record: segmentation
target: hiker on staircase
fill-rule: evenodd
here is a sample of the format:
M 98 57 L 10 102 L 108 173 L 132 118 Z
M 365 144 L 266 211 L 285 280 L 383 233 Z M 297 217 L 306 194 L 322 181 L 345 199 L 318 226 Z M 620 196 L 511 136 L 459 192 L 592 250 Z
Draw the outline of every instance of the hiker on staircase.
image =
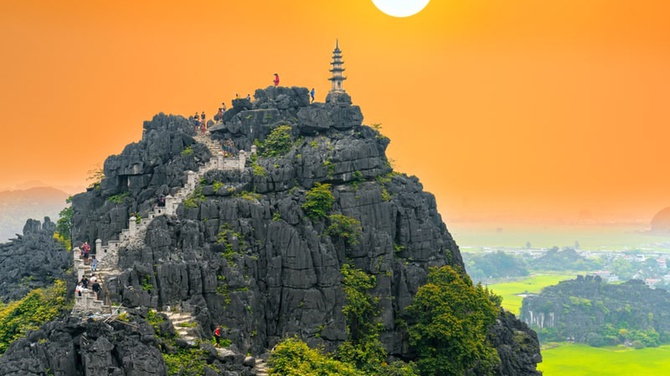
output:
M 82 244 L 81 248 L 82 254 L 84 261 L 84 263 L 87 263 L 89 255 L 91 248 L 87 241 L 86 241 Z
M 95 295 L 95 299 L 99 299 L 99 294 L 101 290 L 101 286 L 97 279 L 92 283 L 92 284 L 91 288 Z M 92 279 L 93 281 L 93 278 Z

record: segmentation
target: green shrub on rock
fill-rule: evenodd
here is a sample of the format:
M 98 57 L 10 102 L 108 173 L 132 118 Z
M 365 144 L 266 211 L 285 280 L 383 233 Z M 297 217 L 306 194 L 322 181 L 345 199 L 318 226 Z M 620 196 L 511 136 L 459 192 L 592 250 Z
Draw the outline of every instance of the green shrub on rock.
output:
M 331 185 L 326 183 L 325 184 L 315 183 L 314 187 L 306 193 L 305 203 L 301 206 L 308 217 L 315 220 L 318 219 L 326 218 L 334 203 L 334 197 L 331 191 Z
M 289 338 L 275 346 L 269 359 L 270 371 L 270 375 L 293 376 L 319 375 L 322 376 L 357 376 L 362 374 L 349 364 L 335 360 L 318 350 L 309 348 L 306 343 L 296 338 Z
M 71 307 L 67 306 L 65 297 L 66 293 L 66 282 L 57 279 L 52 286 L 44 289 L 37 289 L 32 291 L 22 299 L 0 307 L 0 354 L 4 353 L 11 342 L 23 336 L 30 330 L 36 330 L 43 324 L 49 321 L 56 319 L 61 312 Z
M 286 125 L 282 125 L 273 129 L 260 146 L 260 150 L 259 152 L 262 157 L 274 157 L 286 154 L 291 148 L 293 144 L 293 138 L 291 134 L 292 127 Z
M 362 230 L 361 222 L 356 219 L 355 218 L 340 214 L 334 214 L 329 216 L 330 224 L 326 229 L 326 233 L 331 236 L 339 237 L 345 240 L 348 245 L 354 245 L 360 242 Z

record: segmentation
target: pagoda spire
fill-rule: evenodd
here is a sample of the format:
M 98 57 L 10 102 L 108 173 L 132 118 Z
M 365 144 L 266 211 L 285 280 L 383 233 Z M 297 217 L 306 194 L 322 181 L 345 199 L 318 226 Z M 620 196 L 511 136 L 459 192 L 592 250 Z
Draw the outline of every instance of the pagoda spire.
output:
M 333 76 L 328 79 L 332 82 L 332 87 L 330 93 L 344 93 L 345 91 L 343 88 L 343 81 L 347 79 L 341 74 L 344 72 L 345 68 L 342 67 L 343 63 L 342 58 L 342 52 L 339 47 L 339 41 L 340 40 L 336 39 L 336 45 L 333 51 L 333 59 L 331 63 L 332 67 L 330 70 Z

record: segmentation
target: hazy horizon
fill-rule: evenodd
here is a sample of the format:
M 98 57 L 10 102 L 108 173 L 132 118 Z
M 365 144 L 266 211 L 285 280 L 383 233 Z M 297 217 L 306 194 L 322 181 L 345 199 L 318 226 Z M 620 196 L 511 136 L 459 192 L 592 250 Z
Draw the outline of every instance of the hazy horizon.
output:
M 387 152 L 399 171 L 418 176 L 426 190 L 436 195 L 439 210 L 446 222 L 503 218 L 508 221 L 555 223 L 588 219 L 593 221 L 648 220 L 669 204 L 670 176 L 659 169 L 670 157 L 665 141 L 670 137 L 670 109 L 665 100 L 670 82 L 670 23 L 666 19 L 670 4 L 659 0 L 570 2 L 523 0 L 511 3 L 499 0 L 464 2 L 431 1 L 421 13 L 404 19 L 384 15 L 370 1 L 350 0 L 327 3 L 302 0 L 278 0 L 272 3 L 207 1 L 192 3 L 116 2 L 6 2 L 0 5 L 0 30 L 5 36 L 0 47 L 10 57 L 0 62 L 0 72 L 5 90 L 0 95 L 0 110 L 5 114 L 0 151 L 0 176 L 4 186 L 10 187 L 37 180 L 73 193 L 86 187 L 88 171 L 101 167 L 106 156 L 120 153 L 125 145 L 140 140 L 143 122 L 159 112 L 185 115 L 205 111 L 210 118 L 222 102 L 270 85 L 275 71 L 281 75 L 281 85 L 315 87 L 317 101 L 323 101 L 328 90 L 331 53 L 338 38 L 348 79 L 343 85 L 365 116 L 364 124 L 382 123 L 382 132 L 392 140 Z

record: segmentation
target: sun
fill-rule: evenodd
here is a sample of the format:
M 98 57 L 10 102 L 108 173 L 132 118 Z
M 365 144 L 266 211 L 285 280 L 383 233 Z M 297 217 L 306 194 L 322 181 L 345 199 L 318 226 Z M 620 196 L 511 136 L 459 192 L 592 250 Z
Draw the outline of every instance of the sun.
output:
M 430 0 L 371 0 L 379 10 L 388 15 L 395 17 L 408 17 L 417 14 L 426 7 Z

